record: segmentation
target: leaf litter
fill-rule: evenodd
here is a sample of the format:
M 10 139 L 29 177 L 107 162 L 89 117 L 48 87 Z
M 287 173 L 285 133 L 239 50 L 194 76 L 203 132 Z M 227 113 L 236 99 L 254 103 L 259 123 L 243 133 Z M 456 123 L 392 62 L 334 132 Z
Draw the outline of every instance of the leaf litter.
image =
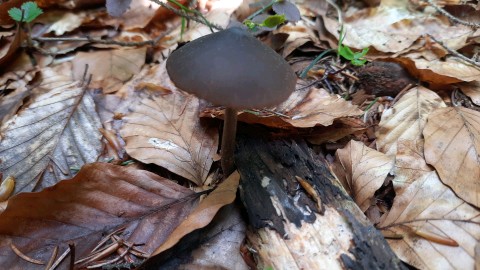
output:
M 50 262 L 54 250 L 64 257 L 72 251 L 77 259 L 90 258 L 83 264 L 98 267 L 124 262 L 136 263 L 173 246 L 193 231 L 210 223 L 219 209 L 233 201 L 238 183 L 235 174 L 217 186 L 218 124 L 210 118 L 222 118 L 223 108 L 212 107 L 174 87 L 164 69 L 164 60 L 180 40 L 192 40 L 211 32 L 208 26 L 191 21 L 184 32 L 181 20 L 163 6 L 149 1 L 127 1 L 117 6 L 110 0 L 108 9 L 121 17 L 109 17 L 104 9 L 88 9 L 82 1 L 37 1 L 43 12 L 32 31 L 38 50 L 33 53 L 23 47 L 30 42 L 20 28 L 15 28 L 7 12 L 12 7 L 20 8 L 24 0 L 0 3 L 1 42 L 0 47 L 1 86 L 0 171 L 5 187 L 14 185 L 14 195 L 0 209 L 0 244 L 2 265 L 11 269 L 32 268 L 31 262 Z M 263 125 L 283 136 L 300 136 L 306 138 L 332 162 L 332 169 L 360 207 L 386 236 L 393 250 L 406 263 L 421 269 L 473 269 L 478 257 L 480 223 L 478 210 L 480 194 L 478 128 L 478 63 L 475 59 L 476 32 L 469 26 L 438 13 L 434 4 L 425 9 L 413 1 L 382 0 L 379 6 L 345 5 L 337 8 L 322 1 L 307 1 L 295 4 L 275 4 L 274 11 L 282 10 L 294 20 L 300 19 L 295 25 L 289 23 L 263 35 L 292 65 L 298 75 L 312 67 L 297 83 L 297 91 L 285 102 L 273 108 L 242 111 L 238 117 L 245 123 Z M 420 83 L 409 90 L 373 91 L 377 96 L 360 94 L 362 86 L 376 85 L 372 80 L 356 77 L 357 70 L 331 53 L 312 66 L 313 59 L 325 49 L 337 49 L 341 21 L 348 32 L 342 44 L 358 52 L 369 47 L 368 61 L 384 60 L 397 63 Z M 247 17 L 256 11 L 247 1 L 200 1 L 207 20 L 226 28 L 231 16 Z M 101 160 L 123 165 L 131 156 L 137 163 L 130 167 L 95 162 Z M 88 64 L 92 80 L 87 88 L 81 84 Z M 465 4 L 452 1 L 444 9 L 465 8 Z M 136 41 L 150 44 L 127 48 L 120 44 Z M 175 179 L 177 183 L 138 168 L 144 168 Z M 51 9 L 53 4 L 65 8 L 61 17 Z M 66 37 L 66 41 L 45 41 L 52 37 Z M 91 254 L 100 241 L 102 252 Z M 199 201 L 199 194 L 210 193 L 203 201 Z M 69 263 L 57 259 L 65 268 Z M 106 45 L 102 40 L 114 40 Z

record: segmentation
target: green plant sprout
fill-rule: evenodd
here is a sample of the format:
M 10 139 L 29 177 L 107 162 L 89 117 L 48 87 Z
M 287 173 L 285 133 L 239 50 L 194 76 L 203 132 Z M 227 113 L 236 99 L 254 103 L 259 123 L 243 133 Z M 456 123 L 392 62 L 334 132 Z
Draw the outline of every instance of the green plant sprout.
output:
M 286 19 L 285 15 L 281 14 L 282 15 L 276 14 L 274 15 L 268 16 L 264 21 L 260 23 L 256 23 L 250 20 L 245 20 L 244 23 L 247 27 L 249 30 L 253 31 L 257 30 L 258 27 L 262 27 L 273 28 L 285 22 L 287 20 Z
M 347 46 L 343 45 L 343 41 L 346 35 L 343 25 L 342 25 L 340 33 L 338 48 L 337 50 L 337 54 L 350 61 L 352 65 L 357 66 L 361 66 L 365 64 L 367 60 L 363 57 L 368 53 L 369 49 L 370 48 L 365 48 L 360 52 L 354 52 Z
M 29 1 L 22 4 L 20 9 L 18 8 L 11 8 L 8 12 L 9 16 L 14 20 L 17 22 L 24 22 L 29 23 L 33 21 L 36 18 L 43 13 L 42 9 L 38 7 L 38 5 L 34 2 Z
M 367 60 L 363 57 L 369 52 L 369 48 L 365 48 L 360 52 L 354 52 L 347 46 L 343 45 L 343 41 L 346 35 L 344 31 L 343 25 L 342 25 L 340 33 L 339 41 L 337 50 L 337 55 L 342 57 L 350 61 L 352 65 L 357 66 L 361 66 L 365 64 Z M 309 70 L 323 58 L 323 56 L 335 49 L 328 49 L 323 52 L 312 61 L 300 74 L 300 78 L 305 78 Z

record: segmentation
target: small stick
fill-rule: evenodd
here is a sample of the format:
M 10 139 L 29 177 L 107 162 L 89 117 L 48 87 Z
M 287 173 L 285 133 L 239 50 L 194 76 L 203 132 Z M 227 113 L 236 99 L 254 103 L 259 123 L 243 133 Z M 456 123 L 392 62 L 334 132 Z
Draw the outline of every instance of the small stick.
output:
M 440 13 L 445 16 L 450 20 L 455 23 L 461 24 L 467 26 L 474 28 L 480 28 L 480 24 L 463 20 L 460 19 L 447 12 L 447 11 L 442 8 L 434 3 L 432 0 L 423 0 L 425 1 L 431 6 L 435 9 Z
M 98 268 L 109 264 L 112 264 L 118 261 L 124 257 L 130 250 L 131 247 L 127 247 L 127 249 L 121 254 L 117 257 L 111 260 L 107 261 L 94 265 L 87 266 L 88 269 L 94 268 Z
M 92 253 L 96 252 L 102 245 L 108 241 L 111 237 L 112 236 L 118 233 L 122 232 L 127 228 L 125 227 L 120 227 L 120 228 L 114 231 L 103 238 L 99 243 L 91 252 Z
M 70 253 L 70 257 L 69 270 L 73 270 L 74 269 L 75 257 L 75 243 L 71 241 L 70 241 L 68 245 L 69 245 L 69 248 L 71 252 Z
M 68 248 L 55 262 L 50 268 L 49 270 L 55 270 L 55 269 L 63 260 L 70 252 L 70 248 Z
M 10 245 L 11 249 L 15 252 L 14 253 L 23 259 L 31 263 L 40 265 L 44 265 L 45 263 L 45 262 L 31 258 L 26 255 L 23 253 L 11 242 Z
M 57 255 L 58 255 L 58 248 L 59 250 L 58 246 L 55 246 L 55 247 L 49 260 L 45 268 L 45 270 L 49 270 L 53 264 L 55 260 Z

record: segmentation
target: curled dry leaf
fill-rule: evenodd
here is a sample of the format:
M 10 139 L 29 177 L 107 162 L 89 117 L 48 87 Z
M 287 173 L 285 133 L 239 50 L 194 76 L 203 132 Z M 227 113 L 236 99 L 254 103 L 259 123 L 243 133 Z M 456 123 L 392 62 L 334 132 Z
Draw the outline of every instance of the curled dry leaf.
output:
M 202 124 L 198 116 L 199 101 L 196 97 L 184 94 L 178 91 L 174 91 L 166 94 L 153 93 L 147 94 L 131 110 L 124 118 L 125 123 L 120 132 L 126 143 L 127 153 L 134 158 L 146 163 L 154 163 L 195 183 L 200 186 L 206 179 L 218 147 L 218 134 L 215 128 Z
M 23 31 L 20 31 L 20 27 L 18 24 L 15 32 L 15 36 L 12 38 L 7 38 L 10 40 L 9 44 L 5 45 L 5 47 L 0 50 L 0 70 L 2 70 L 10 66 L 16 55 L 17 51 L 20 47 L 24 38 L 24 36 Z
M 391 209 L 378 226 L 391 234 L 403 235 L 403 239 L 388 239 L 389 244 L 400 259 L 420 269 L 474 269 L 474 247 L 480 240 L 480 212 L 459 198 L 446 186 L 441 183 L 436 173 L 434 171 L 425 173 L 408 186 L 401 195 L 397 195 Z M 423 237 L 414 234 L 414 231 L 421 231 Z M 457 242 L 459 247 L 445 244 Z
M 94 162 L 102 150 L 101 135 L 98 130 L 102 125 L 96 112 L 93 100 L 84 88 L 62 76 L 51 75 L 45 79 L 36 90 L 44 93 L 37 96 L 27 106 L 23 108 L 9 121 L 3 124 L 1 131 L 2 137 L 0 143 L 0 170 L 6 176 L 12 175 L 16 178 L 15 194 L 20 192 L 37 191 L 48 186 L 53 185 L 59 181 L 73 176 L 72 168 L 79 168 L 86 163 Z M 44 70 L 44 74 L 50 71 Z
M 428 164 L 434 166 L 438 173 L 442 182 L 451 187 L 459 197 L 480 208 L 480 112 L 461 107 L 438 108 L 429 115 L 427 124 L 423 132 L 425 139 L 425 158 Z
M 111 93 L 116 91 L 135 74 L 139 73 L 145 62 L 146 52 L 145 46 L 140 48 L 132 49 L 120 49 L 91 52 L 78 52 L 73 60 L 73 70 L 74 78 L 78 80 L 82 79 L 84 75 L 86 66 L 88 65 L 88 74 L 93 74 L 91 87 L 101 87 L 104 93 Z
M 0 89 L 7 92 L 11 91 L 10 93 L 5 95 L 1 97 L 0 102 L 0 123 L 7 122 L 5 121 L 9 119 L 16 114 L 23 102 L 23 99 L 29 95 L 29 91 L 27 85 L 34 77 L 37 71 L 33 71 L 31 72 L 27 72 L 23 74 L 17 74 L 20 72 L 10 72 L 3 75 L 0 79 Z
M 452 56 L 448 56 L 443 59 L 432 59 L 416 58 L 410 57 L 418 71 L 413 71 L 420 80 L 430 82 L 434 84 L 448 84 L 460 82 L 465 82 L 480 81 L 480 71 L 477 67 L 465 62 L 457 57 Z
M 480 82 L 476 81 L 468 83 L 462 83 L 457 85 L 461 90 L 464 94 L 471 98 L 473 103 L 474 103 L 478 106 L 480 106 Z
M 235 199 L 238 186 L 239 185 L 240 175 L 236 170 L 210 194 L 205 199 L 201 201 L 197 208 L 174 230 L 170 236 L 161 246 L 156 249 L 152 255 L 156 255 L 170 248 L 178 242 L 183 237 L 189 233 L 197 229 L 202 228 L 208 225 L 220 208 L 228 204 L 232 203 Z
M 344 187 L 360 208 L 365 212 L 373 202 L 375 193 L 382 185 L 386 177 L 393 167 L 393 159 L 364 145 L 363 143 L 351 140 L 345 148 L 337 150 L 335 165 L 332 169 Z
M 378 150 L 388 155 L 395 155 L 397 148 L 397 140 L 413 140 L 422 138 L 422 132 L 426 123 L 428 114 L 438 107 L 447 107 L 440 97 L 434 92 L 426 88 L 419 86 L 410 90 L 403 95 L 394 106 L 383 113 L 376 135 L 377 139 L 376 142 Z
M 14 243 L 22 253 L 34 259 L 48 261 L 55 246 L 60 246 L 60 250 L 66 250 L 70 241 L 74 242 L 77 259 L 85 257 L 103 237 L 121 227 L 126 227 L 121 238 L 127 241 L 138 244 L 143 243 L 139 248 L 148 254 L 152 253 L 187 215 L 198 202 L 198 196 L 190 190 L 149 172 L 103 163 L 92 163 L 84 166 L 73 179 L 60 182 L 56 185 L 37 193 L 23 193 L 11 198 L 7 208 L 0 216 L 0 263 L 4 269 L 43 269 L 43 267 L 35 267 L 14 254 L 10 247 L 10 243 Z M 64 269 L 68 268 L 68 260 L 58 267 Z
M 272 127 L 281 128 L 289 128 L 293 127 L 306 128 L 318 125 L 328 126 L 332 124 L 335 119 L 352 116 L 357 116 L 363 113 L 356 105 L 353 105 L 339 96 L 329 94 L 326 90 L 322 89 L 313 88 L 308 91 L 294 91 L 286 101 L 277 106 L 274 110 L 252 111 L 243 111 L 238 116 L 239 121 L 255 124 L 261 124 Z M 205 111 L 202 116 L 218 116 L 223 114 L 223 111 Z

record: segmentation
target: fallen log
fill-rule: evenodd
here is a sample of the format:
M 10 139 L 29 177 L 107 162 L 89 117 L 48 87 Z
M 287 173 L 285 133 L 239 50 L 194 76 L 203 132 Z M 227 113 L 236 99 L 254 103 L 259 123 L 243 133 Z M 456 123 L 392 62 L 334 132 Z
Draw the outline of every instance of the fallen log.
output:
M 241 176 L 240 195 L 249 217 L 251 228 L 247 234 L 248 244 L 257 261 L 258 269 L 404 269 L 408 269 L 397 257 L 390 248 L 382 235 L 366 218 L 362 212 L 331 173 L 325 160 L 314 153 L 303 140 L 267 139 L 242 134 L 238 136 L 235 161 Z

